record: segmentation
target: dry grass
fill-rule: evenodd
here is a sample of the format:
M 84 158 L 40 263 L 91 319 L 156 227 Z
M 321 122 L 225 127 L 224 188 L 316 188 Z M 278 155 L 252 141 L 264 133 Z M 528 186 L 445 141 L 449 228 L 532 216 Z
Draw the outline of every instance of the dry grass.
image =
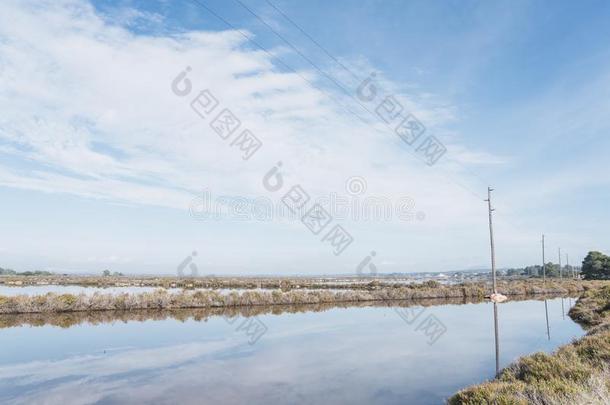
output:
M 592 326 L 610 323 L 610 285 L 606 285 L 605 287 L 594 289 L 590 289 L 585 292 L 577 304 L 570 311 L 570 316 L 578 322 L 586 326 Z
M 330 291 L 310 291 L 294 290 L 284 292 L 280 290 L 264 291 L 258 290 L 239 292 L 231 292 L 223 294 L 214 290 L 186 290 L 176 293 L 171 293 L 164 289 L 159 289 L 153 292 L 110 294 L 97 293 L 90 295 L 82 294 L 78 295 L 49 293 L 44 295 L 32 296 L 21 295 L 12 297 L 0 296 L 0 313 L 8 314 L 15 313 L 37 313 L 82 311 L 159 309 L 210 308 L 274 305 L 295 305 L 329 303 L 381 301 L 413 298 L 417 298 L 419 294 L 414 290 L 406 289 L 386 289 L 369 291 L 349 290 L 336 292 Z M 435 298 L 452 298 L 442 291 Z
M 308 304 L 408 300 L 430 298 L 444 299 L 449 298 L 482 298 L 491 291 L 485 284 L 468 284 L 448 286 L 429 283 L 425 285 L 416 284 L 388 287 L 369 285 L 367 289 L 349 289 L 333 291 L 323 289 L 305 290 L 301 289 L 275 290 L 251 290 L 240 292 L 235 291 L 223 294 L 215 290 L 184 290 L 178 293 L 170 293 L 164 289 L 158 289 L 153 292 L 110 294 L 97 293 L 90 295 L 55 294 L 49 293 L 44 295 L 30 296 L 21 295 L 12 297 L 0 296 L 0 314 L 114 310 L 206 308 L 265 305 L 299 305 Z M 517 296 L 524 296 L 548 293 L 565 294 L 581 292 L 592 287 L 595 282 L 549 282 L 543 287 L 541 283 L 533 282 L 528 284 L 520 281 L 500 283 L 499 290 L 506 295 Z
M 571 404 L 610 404 L 610 323 L 608 323 L 608 312 L 610 308 L 610 285 L 592 290 L 588 290 L 569 314 L 590 329 L 586 336 L 560 348 L 553 354 L 538 353 L 521 358 L 515 363 L 502 371 L 495 380 L 462 390 L 448 400 L 448 404 Z

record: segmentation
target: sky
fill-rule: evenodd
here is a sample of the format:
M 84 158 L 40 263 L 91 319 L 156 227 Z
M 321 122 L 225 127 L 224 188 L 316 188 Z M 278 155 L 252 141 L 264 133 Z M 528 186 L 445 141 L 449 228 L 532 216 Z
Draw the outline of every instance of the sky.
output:
M 29 1 L 5 0 L 0 7 L 0 268 L 98 274 L 105 269 L 133 274 L 173 274 L 191 264 L 202 274 L 231 275 L 346 274 L 363 267 L 385 273 L 489 268 L 490 259 L 486 188 L 491 185 L 498 267 L 518 267 L 541 263 L 541 234 L 546 234 L 547 260 L 558 261 L 558 248 L 576 264 L 591 250 L 610 251 L 608 207 L 610 193 L 607 158 L 610 147 L 610 49 L 610 6 L 607 2 L 533 1 L 295 1 L 273 0 Z M 401 138 L 397 132 L 401 122 L 417 123 L 417 131 Z M 226 129 L 218 124 L 228 113 L 240 124 Z

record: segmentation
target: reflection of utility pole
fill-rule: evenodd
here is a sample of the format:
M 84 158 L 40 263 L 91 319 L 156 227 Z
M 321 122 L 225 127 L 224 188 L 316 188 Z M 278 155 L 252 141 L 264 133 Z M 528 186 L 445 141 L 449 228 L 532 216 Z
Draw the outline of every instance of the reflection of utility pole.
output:
M 495 345 L 495 349 L 496 371 L 496 376 L 498 376 L 499 372 L 499 335 L 498 320 L 497 303 L 495 302 L 493 303 L 494 309 L 494 327 Z
M 484 200 L 488 202 L 489 228 L 490 232 L 491 260 L 492 270 L 492 276 L 493 294 L 497 294 L 496 281 L 495 257 L 495 251 L 493 230 L 492 213 L 494 210 L 491 205 L 491 192 L 494 190 L 490 187 L 488 187 L 488 200 Z
M 545 309 L 546 323 L 548 340 L 550 340 L 550 331 L 548 315 L 548 311 L 547 300 L 545 299 L 544 301 L 545 305 Z
M 543 233 L 542 238 L 542 262 L 543 280 L 543 284 L 546 280 L 546 276 L 545 261 L 545 237 Z
M 562 270 L 561 253 L 561 248 L 558 248 L 559 265 L 559 269 L 560 279 L 562 279 Z

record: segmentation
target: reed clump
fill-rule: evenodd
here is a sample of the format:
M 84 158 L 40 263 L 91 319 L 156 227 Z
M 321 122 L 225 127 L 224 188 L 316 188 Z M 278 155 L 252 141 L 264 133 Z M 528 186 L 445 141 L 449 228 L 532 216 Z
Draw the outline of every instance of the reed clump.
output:
M 609 320 L 610 304 L 610 286 L 605 286 L 587 290 L 570 312 L 570 316 L 589 329 L 586 336 L 560 348 L 552 354 L 538 353 L 523 357 L 502 371 L 496 379 L 461 391 L 447 400 L 450 405 L 463 404 L 601 404 L 610 404 L 610 324 Z

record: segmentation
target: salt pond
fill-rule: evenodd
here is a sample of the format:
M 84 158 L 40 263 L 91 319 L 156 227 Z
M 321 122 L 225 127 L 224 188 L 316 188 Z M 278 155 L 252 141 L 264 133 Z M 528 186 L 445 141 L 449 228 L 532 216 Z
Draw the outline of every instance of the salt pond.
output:
M 256 320 L 267 329 L 254 343 L 243 324 L 254 319 L 226 319 L 222 316 L 213 316 L 204 321 L 171 319 L 101 323 L 95 325 L 83 323 L 67 328 L 47 325 L 37 327 L 17 326 L 0 329 L 0 403 L 57 403 L 68 404 L 101 403 L 218 403 L 279 404 L 297 403 L 394 404 L 437 404 L 461 388 L 493 377 L 495 373 L 495 356 L 493 305 L 485 302 L 476 304 L 412 307 L 411 314 L 421 314 L 409 324 L 393 309 L 385 307 L 335 308 L 325 311 L 257 315 Z M 546 301 L 512 301 L 498 305 L 500 367 L 505 366 L 520 356 L 538 351 L 549 351 L 584 334 L 583 330 L 565 314 L 575 299 L 554 298 Z M 447 330 L 432 344 L 419 322 L 433 315 Z

